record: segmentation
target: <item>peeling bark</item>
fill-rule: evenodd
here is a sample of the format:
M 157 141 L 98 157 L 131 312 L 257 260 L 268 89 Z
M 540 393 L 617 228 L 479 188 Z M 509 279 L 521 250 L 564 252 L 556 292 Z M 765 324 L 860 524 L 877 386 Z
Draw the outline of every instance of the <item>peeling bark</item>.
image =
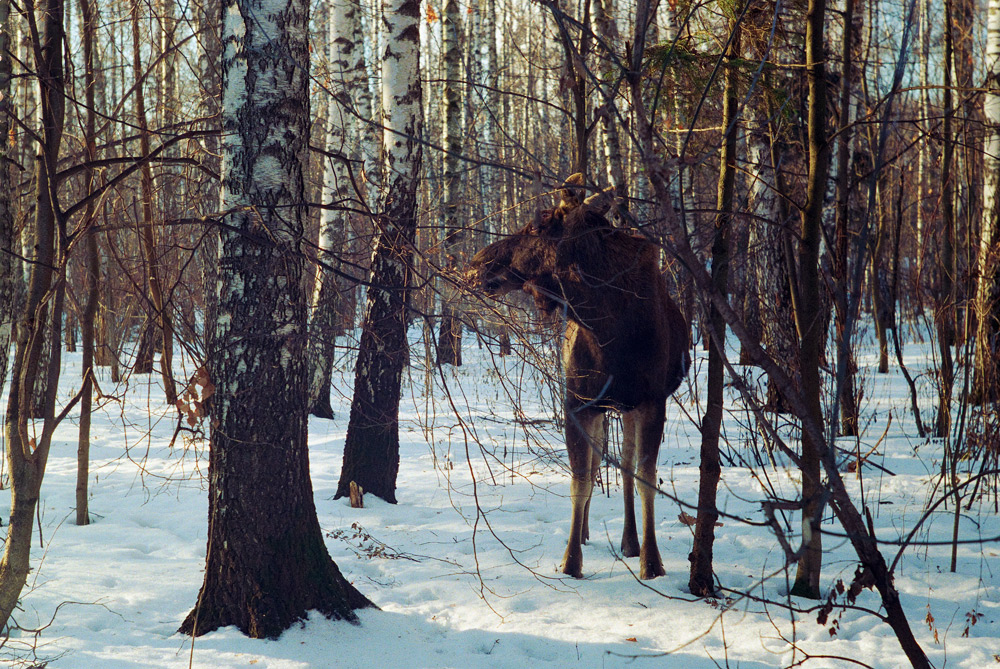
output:
M 209 481 L 209 531 L 204 581 L 197 602 L 179 630 L 194 637 L 231 624 L 248 636 L 273 638 L 314 609 L 332 618 L 356 621 L 355 609 L 373 605 L 346 580 L 329 556 L 317 518 L 309 472 L 307 441 L 307 368 L 304 355 L 307 300 L 302 280 L 305 213 L 303 167 L 307 154 L 309 134 L 308 61 L 308 4 L 299 0 L 225 0 L 223 34 L 223 209 L 226 213 L 221 233 L 217 313 L 210 367 L 215 390 L 211 410 Z

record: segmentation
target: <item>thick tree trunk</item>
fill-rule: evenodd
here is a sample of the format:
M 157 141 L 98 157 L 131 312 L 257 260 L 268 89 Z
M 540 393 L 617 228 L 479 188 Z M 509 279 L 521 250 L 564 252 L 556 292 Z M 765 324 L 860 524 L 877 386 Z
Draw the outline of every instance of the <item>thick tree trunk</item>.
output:
M 366 491 L 394 503 L 399 459 L 398 416 L 402 372 L 407 360 L 406 315 L 412 256 L 416 229 L 416 186 L 421 162 L 421 84 L 419 76 L 419 32 L 420 8 L 418 0 L 386 0 L 382 17 L 386 32 L 386 48 L 382 58 L 383 153 L 385 157 L 383 198 L 380 204 L 363 327 L 355 373 L 354 393 L 345 446 L 344 461 L 336 497 L 347 496 L 352 480 Z
M 713 570 L 713 552 L 715 524 L 718 518 L 716 499 L 721 470 L 719 444 L 724 402 L 726 324 L 715 305 L 709 307 L 708 319 L 711 337 L 707 381 L 707 407 L 702 422 L 702 432 L 698 504 L 693 549 L 689 556 L 690 566 L 689 588 L 692 594 L 703 597 L 713 596 L 716 592 Z M 735 21 L 732 26 L 733 32 L 723 65 L 726 69 L 722 124 L 724 134 L 720 160 L 717 200 L 717 215 L 713 241 L 711 266 L 713 287 L 720 295 L 727 296 L 730 257 L 728 239 L 732 222 L 736 166 L 737 112 L 737 73 L 733 61 L 740 53 L 740 25 Z M 738 7 L 733 10 L 735 14 L 740 15 Z
M 216 389 L 211 410 L 211 443 L 209 469 L 209 530 L 205 575 L 198 601 L 180 628 L 183 633 L 198 635 L 232 624 L 251 637 L 276 637 L 313 609 L 333 618 L 356 620 L 354 609 L 371 605 L 341 574 L 327 553 L 314 504 L 307 449 L 307 368 L 305 360 L 306 297 L 302 279 L 305 212 L 303 168 L 308 149 L 308 4 L 299 0 L 227 0 L 223 33 L 223 210 L 227 212 L 221 234 L 218 309 L 210 367 Z M 272 42 L 276 48 L 260 50 L 253 45 Z

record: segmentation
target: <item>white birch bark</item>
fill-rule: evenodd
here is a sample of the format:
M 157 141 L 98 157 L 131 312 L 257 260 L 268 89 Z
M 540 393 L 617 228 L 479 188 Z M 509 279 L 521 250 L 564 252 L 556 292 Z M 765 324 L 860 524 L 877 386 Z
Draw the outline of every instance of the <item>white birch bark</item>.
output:
M 984 96 L 984 112 L 986 131 L 983 155 L 983 206 L 977 268 L 976 312 L 977 316 L 976 361 L 973 395 L 979 402 L 1000 399 L 1000 301 L 1000 207 L 1000 0 L 989 0 L 986 51 L 986 92 Z
M 209 469 L 209 535 L 203 586 L 196 605 L 182 625 L 183 633 L 198 635 L 229 624 L 254 637 L 275 637 L 313 609 L 335 618 L 357 619 L 351 610 L 369 603 L 346 582 L 328 556 L 318 522 L 309 475 L 307 440 L 307 371 L 304 352 L 307 301 L 302 276 L 306 213 L 303 166 L 308 164 L 309 96 L 308 3 L 303 0 L 224 0 L 222 38 L 223 210 L 218 291 L 218 311 L 211 365 L 215 392 L 211 413 L 211 455 Z
M 620 113 L 617 107 L 617 102 L 601 101 L 603 111 L 602 116 L 603 146 L 607 167 L 607 176 L 611 185 L 620 190 L 626 185 L 618 126 Z M 593 21 L 595 33 L 611 48 L 616 48 L 618 40 L 618 31 L 616 22 L 614 17 L 616 9 L 615 0 L 593 0 Z
M 4 55 L 10 51 L 10 0 L 0 0 L 0 139 L 0 205 L 0 394 L 3 389 L 6 377 L 13 325 L 16 287 L 14 255 L 14 225 L 11 192 L 12 174 L 8 160 L 9 144 L 7 140 L 12 109 L 11 83 L 12 79 L 12 60 Z
M 352 480 L 367 491 L 395 503 L 395 483 L 399 460 L 398 417 L 401 377 L 407 356 L 406 317 L 407 294 L 416 226 L 416 187 L 421 161 L 422 94 L 419 67 L 419 25 L 421 16 L 419 0 L 383 0 L 382 22 L 385 33 L 385 49 L 382 55 L 381 89 L 384 169 L 375 243 L 371 264 L 371 284 L 367 292 L 364 321 L 355 374 L 354 395 L 345 446 L 344 463 L 336 497 L 347 495 Z
M 462 65 L 462 14 L 457 0 L 446 0 L 442 26 L 442 46 L 445 83 L 443 87 L 444 140 L 443 211 L 442 223 L 444 234 L 444 264 L 454 270 L 458 261 L 459 245 L 463 237 L 460 216 L 460 201 L 465 190 L 461 163 L 459 156 L 463 148 L 462 95 L 460 84 Z M 442 314 L 437 353 L 437 364 L 461 365 L 461 323 L 456 314 L 455 305 L 456 296 L 454 291 L 444 289 L 442 296 Z M 472 94 L 479 98 L 483 92 L 477 91 Z
M 343 158 L 324 158 L 323 203 L 343 209 L 324 209 L 321 217 L 318 242 L 320 265 L 311 302 L 310 336 L 307 351 L 310 367 L 309 403 L 311 412 L 321 417 L 334 418 L 328 397 L 333 365 L 335 338 L 345 325 L 337 321 L 341 316 L 338 306 L 341 288 L 334 270 L 340 266 L 339 256 L 345 251 L 353 212 L 364 211 L 368 207 L 367 180 L 374 153 L 372 146 L 373 132 L 367 121 L 371 116 L 371 102 L 368 90 L 359 0 L 334 0 L 330 5 L 328 19 L 330 74 L 330 94 L 328 98 L 326 146 L 327 152 Z
M 924 207 L 928 194 L 928 182 L 930 141 L 924 141 L 920 143 L 918 159 L 918 205 L 916 215 L 916 278 L 922 284 L 923 273 L 925 237 L 925 224 Z M 930 59 L 930 12 L 931 4 L 930 0 L 922 0 L 920 15 L 921 52 L 920 65 L 920 115 L 923 126 L 928 127 L 930 123 L 929 63 Z

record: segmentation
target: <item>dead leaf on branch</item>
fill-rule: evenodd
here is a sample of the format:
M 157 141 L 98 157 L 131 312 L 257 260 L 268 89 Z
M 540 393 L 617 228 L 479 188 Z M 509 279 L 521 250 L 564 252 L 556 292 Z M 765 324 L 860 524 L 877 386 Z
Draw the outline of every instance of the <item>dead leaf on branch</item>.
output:
M 678 516 L 678 520 L 683 524 L 687 526 L 694 526 L 697 522 L 697 518 L 687 513 L 682 511 Z M 716 522 L 714 526 L 717 527 L 722 527 L 724 523 Z

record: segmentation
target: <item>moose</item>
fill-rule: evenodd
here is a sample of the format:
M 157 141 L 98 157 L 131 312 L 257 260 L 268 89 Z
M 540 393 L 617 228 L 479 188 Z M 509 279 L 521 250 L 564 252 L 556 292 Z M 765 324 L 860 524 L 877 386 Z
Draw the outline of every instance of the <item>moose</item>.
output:
M 605 216 L 615 199 L 610 189 L 582 200 L 583 175 L 575 174 L 564 182 L 558 207 L 537 212 L 533 221 L 517 232 L 478 251 L 465 274 L 470 286 L 496 298 L 520 289 L 534 298 L 535 305 L 549 316 L 561 315 L 566 323 L 562 349 L 565 378 L 565 437 L 570 467 L 571 529 L 561 569 L 567 575 L 582 579 L 582 547 L 589 538 L 588 517 L 593 486 L 602 460 L 605 413 L 610 409 L 623 415 L 622 469 L 624 494 L 624 528 L 620 547 L 625 557 L 640 557 L 640 579 L 651 579 L 665 574 L 655 538 L 654 504 L 657 460 L 664 425 L 666 399 L 679 387 L 690 367 L 688 327 L 680 311 L 670 297 L 659 264 L 659 247 L 645 238 L 613 226 Z M 636 477 L 642 506 L 643 540 L 639 547 L 633 498 Z

